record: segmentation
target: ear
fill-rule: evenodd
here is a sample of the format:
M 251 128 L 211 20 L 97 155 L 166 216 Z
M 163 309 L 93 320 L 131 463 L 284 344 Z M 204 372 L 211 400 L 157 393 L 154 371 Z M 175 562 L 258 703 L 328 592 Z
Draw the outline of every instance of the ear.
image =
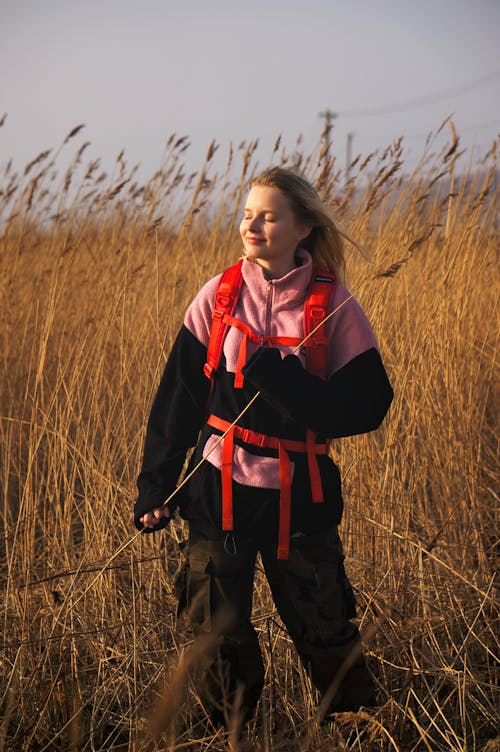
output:
M 313 229 L 311 225 L 301 225 L 299 228 L 298 240 L 301 241 L 305 240 L 310 234 L 312 230 Z

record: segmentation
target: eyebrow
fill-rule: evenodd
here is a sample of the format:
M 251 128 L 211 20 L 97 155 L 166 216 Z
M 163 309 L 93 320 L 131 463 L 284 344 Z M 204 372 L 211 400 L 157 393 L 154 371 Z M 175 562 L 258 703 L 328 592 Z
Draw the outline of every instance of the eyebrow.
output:
M 262 209 L 257 213 L 272 214 L 276 214 L 279 212 L 276 210 L 266 209 Z M 244 207 L 243 211 L 248 212 L 255 211 L 255 210 L 249 207 Z

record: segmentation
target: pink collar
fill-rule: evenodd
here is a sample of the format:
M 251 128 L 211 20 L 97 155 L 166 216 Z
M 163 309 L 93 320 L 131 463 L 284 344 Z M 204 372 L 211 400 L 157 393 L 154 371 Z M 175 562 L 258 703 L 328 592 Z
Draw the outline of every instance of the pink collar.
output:
M 313 269 L 312 256 L 304 249 L 298 249 L 296 255 L 302 263 L 283 277 L 276 279 L 267 279 L 263 268 L 257 263 L 244 259 L 242 266 L 243 279 L 250 295 L 258 305 L 265 305 L 271 285 L 273 289 L 273 310 L 277 311 L 303 303 L 310 283 Z

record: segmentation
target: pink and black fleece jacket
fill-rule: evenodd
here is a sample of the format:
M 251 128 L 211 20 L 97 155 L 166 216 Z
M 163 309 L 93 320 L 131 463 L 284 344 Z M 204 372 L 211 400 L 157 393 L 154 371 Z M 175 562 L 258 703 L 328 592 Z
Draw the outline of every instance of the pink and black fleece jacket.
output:
M 359 304 L 341 284 L 336 284 L 331 308 L 336 311 L 327 324 L 328 350 L 328 380 L 312 375 L 305 368 L 304 353 L 285 346 L 261 348 L 249 341 L 243 388 L 234 388 L 234 378 L 242 331 L 231 326 L 226 338 L 210 404 L 210 412 L 231 423 L 260 389 L 261 395 L 239 421 L 240 426 L 271 436 L 304 441 L 308 429 L 312 429 L 320 441 L 369 432 L 379 427 L 392 401 L 393 394 L 372 329 Z M 172 503 L 190 523 L 209 537 L 221 537 L 221 445 L 214 447 L 220 432 L 206 424 L 210 384 L 202 369 L 206 361 L 214 299 L 220 275 L 205 284 L 191 303 L 169 357 L 149 416 L 142 467 L 138 480 L 139 495 L 134 508 L 135 525 L 141 530 L 140 516 L 162 504 L 176 487 L 188 450 L 194 447 L 188 470 L 206 456 L 206 460 Z M 308 251 L 299 249 L 296 268 L 280 279 L 267 279 L 262 266 L 245 259 L 242 266 L 244 283 L 234 316 L 248 325 L 257 336 L 303 337 L 303 305 L 314 268 Z M 253 530 L 266 528 L 273 537 L 277 529 L 279 494 L 278 452 L 235 441 L 233 468 L 234 533 L 251 536 Z M 340 522 L 343 506 L 339 471 L 330 456 L 318 456 L 318 461 L 325 499 L 323 504 L 312 503 L 306 454 L 292 452 L 291 532 L 313 532 Z

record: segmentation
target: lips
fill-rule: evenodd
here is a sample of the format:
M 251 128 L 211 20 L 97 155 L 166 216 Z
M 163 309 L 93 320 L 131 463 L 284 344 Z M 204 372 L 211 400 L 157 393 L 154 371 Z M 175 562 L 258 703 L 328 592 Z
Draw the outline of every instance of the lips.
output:
M 253 245 L 257 245 L 265 242 L 265 240 L 261 238 L 249 237 L 247 236 L 245 239 L 246 242 Z

